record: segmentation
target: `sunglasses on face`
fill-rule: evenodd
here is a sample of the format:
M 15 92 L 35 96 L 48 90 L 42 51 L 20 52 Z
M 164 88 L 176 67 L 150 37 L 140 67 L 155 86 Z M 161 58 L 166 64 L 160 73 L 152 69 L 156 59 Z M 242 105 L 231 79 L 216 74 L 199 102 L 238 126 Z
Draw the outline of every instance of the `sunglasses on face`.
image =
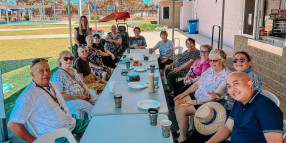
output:
M 67 60 L 73 61 L 73 57 L 64 57 L 64 59 L 63 57 L 64 61 L 69 61 Z
M 241 59 L 235 58 L 233 61 L 233 63 L 237 63 L 239 60 L 241 63 L 245 63 L 246 59 L 242 58 Z
M 200 53 L 205 54 L 209 53 L 209 51 L 202 51 L 201 49 Z
M 43 58 L 37 58 L 33 60 L 31 66 L 29 67 L 32 67 L 36 64 L 42 61 L 47 62 L 48 62 L 48 60 Z
M 207 60 L 211 63 L 212 62 L 216 63 L 222 59 L 209 59 Z

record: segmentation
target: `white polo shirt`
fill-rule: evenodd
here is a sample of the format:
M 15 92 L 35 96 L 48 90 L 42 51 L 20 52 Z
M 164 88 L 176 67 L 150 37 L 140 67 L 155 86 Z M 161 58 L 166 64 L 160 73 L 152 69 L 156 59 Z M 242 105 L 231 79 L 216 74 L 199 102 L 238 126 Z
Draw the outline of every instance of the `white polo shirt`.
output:
M 77 121 L 73 118 L 71 116 L 63 98 L 53 82 L 50 82 L 50 85 L 54 88 L 59 104 L 55 102 L 49 94 L 45 91 L 39 87 L 38 88 L 32 80 L 30 83 L 21 94 L 16 101 L 16 104 L 12 111 L 11 115 L 10 120 L 11 121 L 24 124 L 28 119 L 36 132 L 39 136 L 43 135 L 53 130 L 60 128 L 68 128 L 71 132 L 75 127 Z M 65 112 L 60 108 L 59 103 L 65 111 Z

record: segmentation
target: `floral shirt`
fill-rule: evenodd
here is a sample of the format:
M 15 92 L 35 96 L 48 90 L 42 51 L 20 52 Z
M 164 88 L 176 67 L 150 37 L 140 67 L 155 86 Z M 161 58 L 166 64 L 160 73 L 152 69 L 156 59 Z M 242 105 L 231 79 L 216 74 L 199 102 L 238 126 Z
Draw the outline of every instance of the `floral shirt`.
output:
M 210 64 L 208 60 L 206 60 L 201 64 L 199 66 L 199 64 L 201 60 L 201 58 L 198 59 L 194 62 L 190 68 L 190 77 L 189 75 L 188 80 L 191 80 L 197 77 L 201 76 L 201 74 L 207 70 L 210 66 Z
M 174 67 L 175 68 L 179 67 L 186 63 L 187 62 L 192 59 L 195 60 L 199 58 L 200 58 L 200 51 L 196 49 L 191 51 L 187 50 L 183 52 L 184 53 L 178 55 L 177 57 L 178 57 L 176 61 L 176 63 Z M 186 70 L 179 71 L 179 74 L 181 74 L 181 76 L 185 76 L 188 72 L 188 69 L 184 69 Z
M 254 89 L 258 91 L 259 92 L 263 91 L 262 90 L 262 83 L 258 75 L 253 72 L 252 69 L 248 68 L 250 69 L 248 69 L 243 72 L 247 73 L 250 79 L 253 83 L 253 85 Z
M 88 59 L 89 57 L 89 62 L 90 62 L 95 65 L 100 66 L 104 66 L 100 52 L 99 53 L 98 49 L 90 47 L 89 46 Z
M 119 50 L 121 49 L 118 49 L 122 47 L 119 45 L 117 45 L 113 43 L 106 43 L 105 46 L 106 44 L 106 49 L 110 51 L 110 52 L 114 54 L 117 53 L 115 52 Z M 112 34 L 110 31 L 108 34 L 108 41 L 110 39 L 118 41 L 116 40 L 121 39 L 123 38 L 117 33 L 117 35 L 116 36 L 112 36 Z
M 208 93 L 209 92 L 215 92 L 219 85 L 226 85 L 226 80 L 227 76 L 230 72 L 228 68 L 223 69 L 221 72 L 215 74 L 213 69 L 212 68 L 208 68 L 204 73 L 202 73 L 200 80 L 199 86 L 195 93 L 195 97 L 197 100 L 205 98 L 209 96 Z
M 50 79 L 54 82 L 58 89 L 60 93 L 63 93 L 73 95 L 80 95 L 85 93 L 85 89 L 80 85 L 84 84 L 76 70 L 73 68 L 71 68 L 72 71 L 74 75 L 74 78 L 71 77 L 64 69 L 60 68 L 52 75 L 54 76 Z

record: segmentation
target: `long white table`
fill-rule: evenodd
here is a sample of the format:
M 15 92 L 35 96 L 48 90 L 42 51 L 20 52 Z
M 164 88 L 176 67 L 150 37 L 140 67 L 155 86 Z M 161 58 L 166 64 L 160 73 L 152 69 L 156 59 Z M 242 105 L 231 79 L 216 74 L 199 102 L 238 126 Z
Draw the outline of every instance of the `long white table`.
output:
M 161 120 L 168 119 L 167 115 L 160 114 L 158 115 L 157 126 L 151 126 L 149 123 L 149 118 L 148 114 L 129 114 L 127 115 L 115 115 L 99 116 L 95 116 L 91 119 L 89 124 L 82 138 L 81 139 L 80 143 L 173 143 L 172 135 L 171 133 L 169 138 L 163 138 L 160 123 Z
M 128 86 L 128 82 L 126 80 L 126 76 L 121 76 L 121 67 L 126 65 L 124 64 L 118 64 L 113 73 L 109 81 L 116 81 L 115 88 L 115 93 L 109 92 L 109 88 L 108 84 L 104 89 L 98 100 L 94 106 L 90 113 L 91 116 L 102 115 L 128 114 L 138 114 L 147 113 L 147 111 L 137 108 L 137 103 L 142 100 L 155 100 L 160 102 L 159 114 L 168 114 L 168 109 L 165 97 L 163 86 L 160 77 L 159 80 L 159 88 L 155 90 L 155 93 L 149 93 L 148 88 L 140 89 L 133 89 Z M 149 57 L 155 60 L 151 62 L 147 62 L 143 60 L 143 54 L 148 54 L 148 49 L 131 49 L 131 53 L 127 56 L 133 56 L 134 59 L 137 59 L 145 65 L 148 66 L 152 64 L 158 65 L 157 60 L 157 55 L 153 54 Z M 119 93 L 122 95 L 122 108 L 115 108 L 114 103 L 114 94 L 116 94 Z M 151 72 L 148 70 L 144 72 L 138 72 L 140 75 L 140 82 L 144 82 L 148 83 L 148 74 Z M 156 69 L 155 74 L 159 75 L 159 69 Z M 128 72 L 134 72 L 132 70 Z

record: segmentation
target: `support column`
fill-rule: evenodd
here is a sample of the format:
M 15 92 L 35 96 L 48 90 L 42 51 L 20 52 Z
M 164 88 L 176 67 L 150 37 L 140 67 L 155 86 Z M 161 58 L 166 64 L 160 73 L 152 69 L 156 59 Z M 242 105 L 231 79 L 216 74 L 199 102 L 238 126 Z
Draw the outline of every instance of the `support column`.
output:
M 6 0 L 5 6 L 6 10 L 6 18 L 7 24 L 9 24 L 9 20 L 8 11 L 8 5 L 7 7 L 8 3 L 8 0 Z
M 172 17 L 172 42 L 174 43 L 175 42 L 174 39 L 174 32 L 175 18 L 175 0 L 171 0 L 173 1 L 173 5 L 172 12 L 173 10 Z M 175 45 L 174 44 L 174 46 L 175 46 Z
M 66 1 L 68 2 L 68 14 L 69 26 L 69 30 L 70 44 L 70 51 L 72 51 L 72 39 L 71 26 L 71 20 L 70 7 L 70 0 Z
M 81 10 L 82 12 L 81 7 L 81 0 L 78 0 L 78 20 L 80 23 L 80 18 L 82 15 L 82 13 Z

